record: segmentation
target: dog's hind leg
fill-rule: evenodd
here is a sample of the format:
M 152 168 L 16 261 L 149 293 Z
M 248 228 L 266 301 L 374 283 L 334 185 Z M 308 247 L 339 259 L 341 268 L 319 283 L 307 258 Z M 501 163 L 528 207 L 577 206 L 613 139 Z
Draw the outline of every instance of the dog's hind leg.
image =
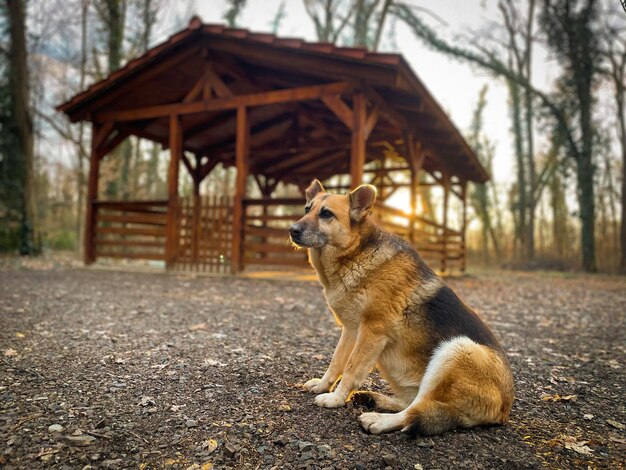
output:
M 356 404 L 364 406 L 370 409 L 375 409 L 392 412 L 399 412 L 406 408 L 406 403 L 402 402 L 399 398 L 385 395 L 381 393 L 370 391 L 357 391 L 352 395 L 351 400 Z
M 434 353 L 424 374 L 418 395 L 405 410 L 394 414 L 365 413 L 358 418 L 364 429 L 376 434 L 394 431 L 400 429 L 411 434 L 434 435 L 459 427 L 469 427 L 481 424 L 496 424 L 506 422 L 512 401 L 512 380 L 502 360 L 496 352 L 465 337 L 458 337 L 443 343 Z

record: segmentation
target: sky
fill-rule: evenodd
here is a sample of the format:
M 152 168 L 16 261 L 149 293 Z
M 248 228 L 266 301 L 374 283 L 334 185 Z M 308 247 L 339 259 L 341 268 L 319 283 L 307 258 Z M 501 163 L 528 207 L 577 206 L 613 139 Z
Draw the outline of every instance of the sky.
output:
M 493 175 L 498 182 L 509 183 L 514 179 L 513 147 L 508 106 L 508 94 L 504 85 L 481 71 L 429 49 L 415 39 L 411 31 L 399 21 L 394 24 L 389 23 L 385 31 L 380 51 L 400 52 L 462 133 L 466 133 L 469 128 L 481 88 L 488 83 L 487 106 L 484 113 L 484 130 L 496 146 Z M 444 36 L 451 37 L 462 32 L 483 30 L 490 27 L 490 21 L 498 19 L 497 2 L 493 0 L 409 0 L 414 4 L 427 9 L 446 23 L 425 15 L 425 19 Z M 278 36 L 297 37 L 312 41 L 316 40 L 313 24 L 305 11 L 302 0 L 285 0 L 285 16 L 278 31 Z M 238 26 L 259 32 L 269 32 L 274 17 L 283 0 L 250 0 L 238 20 Z M 205 23 L 224 23 L 223 15 L 227 8 L 226 2 L 218 0 L 199 0 L 193 5 L 179 6 L 179 15 L 195 11 Z M 536 83 L 546 83 L 551 70 L 543 54 L 539 49 L 534 66 Z M 395 37 L 391 38 L 391 28 Z

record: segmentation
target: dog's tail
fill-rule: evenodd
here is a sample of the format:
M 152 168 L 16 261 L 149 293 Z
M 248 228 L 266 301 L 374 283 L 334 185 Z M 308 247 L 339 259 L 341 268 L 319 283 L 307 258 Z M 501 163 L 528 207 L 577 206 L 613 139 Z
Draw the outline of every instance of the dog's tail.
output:
M 419 393 L 413 402 L 405 411 L 403 432 L 411 434 L 431 435 L 439 434 L 457 427 L 469 427 L 481 424 L 498 424 L 507 422 L 513 399 L 513 381 L 509 366 L 503 354 L 487 346 L 478 344 L 466 337 L 459 337 L 443 342 L 435 351 L 427 367 L 421 383 Z

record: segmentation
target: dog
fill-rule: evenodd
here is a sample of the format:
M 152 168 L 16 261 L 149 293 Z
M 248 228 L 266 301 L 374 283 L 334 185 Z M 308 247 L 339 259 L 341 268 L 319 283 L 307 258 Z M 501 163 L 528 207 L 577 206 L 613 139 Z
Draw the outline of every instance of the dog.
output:
M 306 190 L 305 215 L 289 229 L 290 238 L 295 247 L 308 249 L 308 257 L 319 278 L 328 304 L 341 328 L 341 335 L 327 370 L 322 377 L 308 380 L 303 387 L 316 395 L 314 403 L 327 408 L 343 407 L 350 399 L 390 413 L 366 412 L 359 416 L 360 425 L 369 433 L 378 434 L 400 430 L 411 434 L 435 435 L 460 427 L 506 423 L 512 406 L 514 391 L 512 372 L 504 351 L 490 330 L 424 262 L 408 241 L 385 231 L 373 222 L 370 214 L 376 198 L 376 187 L 363 184 L 345 196 L 327 193 L 319 181 L 315 179 Z M 376 366 L 393 390 L 393 396 L 367 391 L 356 391 Z

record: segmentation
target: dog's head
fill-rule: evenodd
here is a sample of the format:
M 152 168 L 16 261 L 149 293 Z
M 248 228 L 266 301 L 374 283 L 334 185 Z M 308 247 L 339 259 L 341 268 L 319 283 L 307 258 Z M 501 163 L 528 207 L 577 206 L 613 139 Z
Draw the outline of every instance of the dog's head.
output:
M 305 191 L 306 196 L 305 215 L 289 229 L 292 242 L 299 247 L 312 248 L 321 248 L 328 245 L 341 249 L 351 246 L 360 235 L 360 229 L 370 213 L 376 197 L 376 188 L 371 185 L 362 185 L 346 195 L 328 194 L 318 180 L 314 180 Z

